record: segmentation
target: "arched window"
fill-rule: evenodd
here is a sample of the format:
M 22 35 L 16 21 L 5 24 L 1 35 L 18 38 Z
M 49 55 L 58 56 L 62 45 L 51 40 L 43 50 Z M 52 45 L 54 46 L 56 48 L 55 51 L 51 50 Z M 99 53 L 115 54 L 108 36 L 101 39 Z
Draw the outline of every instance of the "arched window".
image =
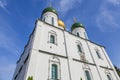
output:
M 45 18 L 43 20 L 45 23 Z
M 112 80 L 110 76 L 111 75 L 107 75 L 108 80 Z
M 52 25 L 54 25 L 54 18 L 52 16 Z
M 58 78 L 58 69 L 56 64 L 52 64 L 52 68 L 51 72 L 52 70 L 51 75 L 52 79 L 57 80 Z
M 91 80 L 91 78 L 90 74 L 88 70 L 85 70 L 85 73 L 87 80 Z
M 96 53 L 99 59 L 103 58 L 101 56 L 101 55 L 97 49 L 96 52 Z
M 61 80 L 61 73 L 60 60 L 58 57 L 54 56 L 50 57 L 49 61 L 49 65 L 50 65 L 48 69 L 49 70 L 48 79 L 51 80 Z
M 55 43 L 55 36 L 54 35 L 50 35 L 50 43 L 56 44 Z
M 84 32 L 84 35 L 87 40 L 88 38 L 86 32 Z
M 82 53 L 83 52 L 82 49 L 81 45 L 79 43 L 77 46 L 79 52 Z
M 56 44 L 57 46 L 57 35 L 55 31 L 52 30 L 48 32 L 48 43 Z
M 80 37 L 79 33 L 77 31 L 77 36 Z

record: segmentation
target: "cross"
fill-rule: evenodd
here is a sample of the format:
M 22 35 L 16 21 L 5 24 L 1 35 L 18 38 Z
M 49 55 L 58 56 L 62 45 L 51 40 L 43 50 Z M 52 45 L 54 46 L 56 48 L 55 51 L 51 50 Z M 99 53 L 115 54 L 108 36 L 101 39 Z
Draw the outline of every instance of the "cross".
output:
M 73 21 L 74 19 L 74 23 L 78 22 L 76 21 L 78 20 L 74 17 Z
M 52 3 L 50 1 L 49 6 L 50 7 L 52 7 Z

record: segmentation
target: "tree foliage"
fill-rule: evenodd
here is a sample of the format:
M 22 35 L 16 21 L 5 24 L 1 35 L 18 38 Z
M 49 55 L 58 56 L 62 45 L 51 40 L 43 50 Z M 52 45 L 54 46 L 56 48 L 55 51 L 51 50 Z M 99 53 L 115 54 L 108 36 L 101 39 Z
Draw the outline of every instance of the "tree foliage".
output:
M 29 76 L 27 80 L 33 80 L 33 77 L 31 76 Z
M 120 78 L 120 68 L 119 68 L 116 66 L 114 66 L 116 70 L 116 71 L 118 74 Z

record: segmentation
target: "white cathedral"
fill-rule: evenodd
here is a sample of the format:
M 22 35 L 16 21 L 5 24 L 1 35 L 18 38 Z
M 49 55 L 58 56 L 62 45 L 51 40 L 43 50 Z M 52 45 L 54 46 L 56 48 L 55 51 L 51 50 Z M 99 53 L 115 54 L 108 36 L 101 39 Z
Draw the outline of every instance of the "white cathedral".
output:
M 34 30 L 33 31 L 29 38 L 27 45 L 26 45 L 22 54 L 17 62 L 17 64 L 15 72 L 12 80 L 120 80 L 120 79 L 115 70 L 113 65 L 108 56 L 105 50 L 104 46 L 98 44 L 89 40 L 87 36 L 86 29 L 82 23 L 76 22 L 72 25 L 71 30 L 71 32 L 66 31 L 64 22 L 59 19 L 57 11 L 53 8 L 52 7 L 48 7 L 43 10 L 41 17 L 41 19 L 37 19 Z

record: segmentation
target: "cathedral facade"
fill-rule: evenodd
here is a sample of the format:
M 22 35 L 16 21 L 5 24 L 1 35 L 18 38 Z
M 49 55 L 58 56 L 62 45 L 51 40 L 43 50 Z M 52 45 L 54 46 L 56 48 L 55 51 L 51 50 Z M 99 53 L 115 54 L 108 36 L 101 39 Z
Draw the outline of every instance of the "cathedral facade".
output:
M 43 10 L 41 17 L 41 19 L 37 19 L 35 25 L 35 27 L 32 33 L 29 38 L 29 40 L 27 44 L 24 49 L 24 50 L 17 63 L 16 69 L 12 80 L 120 80 L 115 70 L 113 65 L 110 60 L 105 50 L 104 46 L 100 45 L 89 40 L 87 35 L 85 26 L 79 22 L 75 22 L 72 26 L 71 28 L 71 32 L 66 31 L 64 22 L 59 19 L 57 11 L 53 8 L 52 7 L 48 7 Z

